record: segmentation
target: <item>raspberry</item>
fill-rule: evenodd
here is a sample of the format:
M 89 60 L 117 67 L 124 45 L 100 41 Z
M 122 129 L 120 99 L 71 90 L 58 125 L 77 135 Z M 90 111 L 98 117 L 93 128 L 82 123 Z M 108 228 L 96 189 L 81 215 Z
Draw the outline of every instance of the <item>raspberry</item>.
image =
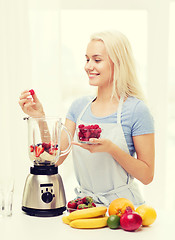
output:
M 33 96 L 35 93 L 33 89 L 29 90 L 30 94 Z
M 84 124 L 81 124 L 77 127 L 80 129 L 84 128 L 85 127 Z
M 79 128 L 79 132 L 78 134 L 79 140 L 84 141 L 89 141 L 90 138 L 99 138 L 100 136 L 100 134 L 102 131 L 98 124 L 90 125 L 86 126 L 83 124 L 81 124 L 77 127 Z
M 91 134 L 90 131 L 86 131 L 88 132 L 84 133 L 84 137 L 87 138 L 89 138 Z

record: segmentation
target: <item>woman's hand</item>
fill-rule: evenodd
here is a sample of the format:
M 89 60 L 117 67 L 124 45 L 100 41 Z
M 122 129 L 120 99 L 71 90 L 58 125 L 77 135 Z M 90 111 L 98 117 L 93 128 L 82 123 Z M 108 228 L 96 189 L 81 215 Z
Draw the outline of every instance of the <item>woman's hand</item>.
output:
M 107 139 L 102 139 L 90 138 L 89 141 L 90 142 L 94 144 L 88 144 L 76 142 L 72 142 L 73 145 L 76 145 L 82 147 L 82 148 L 87 150 L 92 153 L 99 152 L 110 152 L 110 147 L 112 144 L 113 143 L 109 140 Z
M 19 103 L 20 107 L 22 108 L 23 112 L 32 117 L 44 117 L 45 115 L 42 105 L 37 97 L 35 93 L 34 94 L 31 98 L 31 94 L 28 90 L 24 90 L 26 91 L 22 92 L 19 98 L 20 98 Z

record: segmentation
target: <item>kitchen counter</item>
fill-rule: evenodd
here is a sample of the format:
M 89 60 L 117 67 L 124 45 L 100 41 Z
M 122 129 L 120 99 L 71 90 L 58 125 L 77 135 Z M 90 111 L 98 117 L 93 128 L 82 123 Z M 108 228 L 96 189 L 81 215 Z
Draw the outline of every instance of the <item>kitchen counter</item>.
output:
M 175 239 L 174 226 L 174 222 L 175 210 L 173 214 L 160 210 L 159 212 L 157 209 L 157 218 L 154 224 L 148 227 L 142 228 L 135 232 L 128 232 L 121 229 L 112 230 L 107 227 L 99 229 L 74 229 L 67 225 L 62 222 L 62 216 L 43 218 L 45 217 L 35 217 L 29 216 L 22 212 L 21 209 L 20 201 L 14 203 L 13 215 L 10 217 L 0 217 L 0 239 L 5 240 L 15 240 L 19 239 L 32 240 L 40 240 L 56 239 L 75 240 L 79 239 L 88 240 L 104 239 L 133 240 L 146 240 L 150 239 L 159 240 L 171 240 Z M 65 211 L 64 215 L 68 213 Z

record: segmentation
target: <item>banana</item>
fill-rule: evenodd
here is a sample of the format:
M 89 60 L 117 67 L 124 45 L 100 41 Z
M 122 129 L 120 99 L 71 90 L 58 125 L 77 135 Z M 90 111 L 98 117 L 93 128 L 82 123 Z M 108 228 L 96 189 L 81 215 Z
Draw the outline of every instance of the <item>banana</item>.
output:
M 71 221 L 69 225 L 73 228 L 83 229 L 87 229 L 100 228 L 107 226 L 107 221 L 108 217 L 106 216 L 104 217 L 100 217 L 85 219 L 78 219 Z
M 101 207 L 96 207 L 85 209 L 75 211 L 70 213 L 68 217 L 69 221 L 72 221 L 76 219 L 81 219 L 97 217 L 103 215 L 107 212 L 107 208 L 104 206 L 99 206 Z
M 68 216 L 63 216 L 62 219 L 63 223 L 68 224 L 69 226 L 70 222 L 70 219 L 69 221 Z

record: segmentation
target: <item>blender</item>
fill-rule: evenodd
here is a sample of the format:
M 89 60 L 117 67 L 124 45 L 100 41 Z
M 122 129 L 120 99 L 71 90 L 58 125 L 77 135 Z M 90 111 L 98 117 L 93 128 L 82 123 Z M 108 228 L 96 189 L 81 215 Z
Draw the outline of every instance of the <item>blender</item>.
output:
M 66 209 L 66 200 L 64 186 L 61 177 L 58 172 L 58 167 L 54 165 L 60 157 L 65 155 L 69 153 L 71 148 L 71 136 L 69 132 L 65 126 L 61 123 L 61 118 L 57 117 L 46 117 L 42 118 L 28 117 L 26 119 L 28 123 L 28 150 L 30 159 L 34 165 L 30 167 L 30 173 L 27 177 L 23 193 L 22 206 L 22 210 L 27 214 L 33 216 L 39 216 L 48 217 L 61 215 Z M 65 150 L 60 149 L 61 138 L 62 140 L 67 143 Z

